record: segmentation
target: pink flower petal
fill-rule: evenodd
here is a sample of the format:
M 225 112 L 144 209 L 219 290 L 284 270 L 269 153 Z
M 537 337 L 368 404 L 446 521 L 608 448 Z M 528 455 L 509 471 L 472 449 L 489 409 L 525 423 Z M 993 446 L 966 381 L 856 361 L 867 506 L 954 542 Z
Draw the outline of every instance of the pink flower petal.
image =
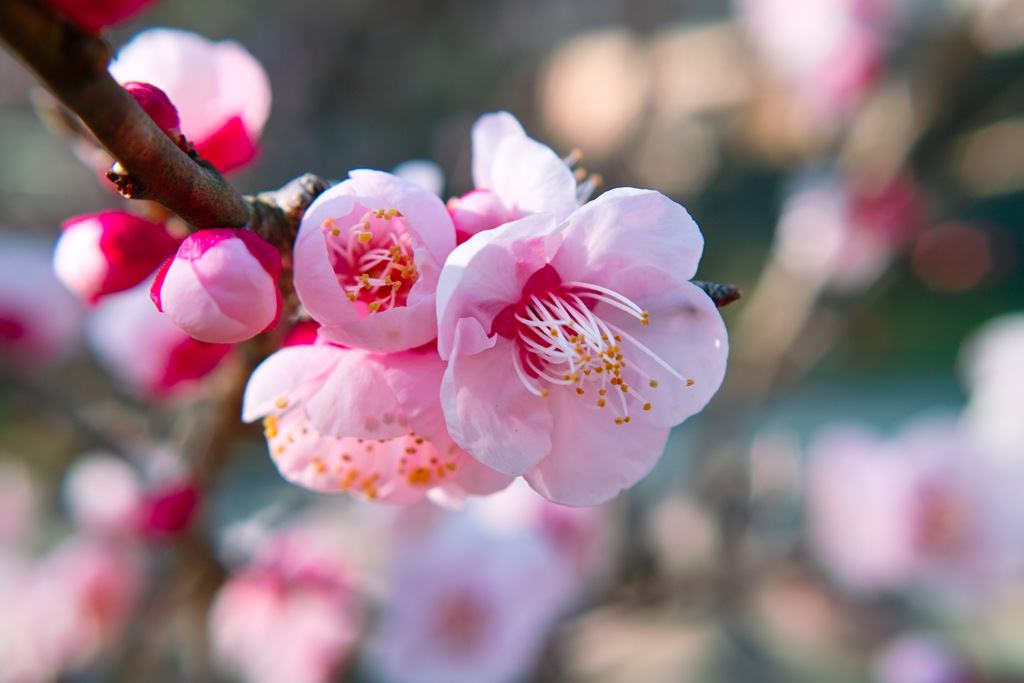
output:
M 704 242 L 698 227 L 685 209 L 658 192 L 631 188 L 618 188 L 605 193 L 582 207 L 567 220 L 563 229 L 564 245 L 553 258 L 552 263 L 564 281 L 582 281 L 602 285 L 618 271 L 639 265 L 658 270 L 677 282 L 689 281 L 696 273 Z
M 242 419 L 246 422 L 252 422 L 264 416 L 288 407 L 294 400 L 295 392 L 305 385 L 327 375 L 344 354 L 342 349 L 329 345 L 305 346 L 286 347 L 274 353 L 259 365 L 248 380 L 243 400 Z

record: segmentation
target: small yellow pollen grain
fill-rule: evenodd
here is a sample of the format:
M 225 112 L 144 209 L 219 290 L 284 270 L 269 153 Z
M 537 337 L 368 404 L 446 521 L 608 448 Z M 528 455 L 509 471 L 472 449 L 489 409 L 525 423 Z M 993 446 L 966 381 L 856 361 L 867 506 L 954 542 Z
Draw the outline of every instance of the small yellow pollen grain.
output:
M 576 389 L 576 393 L 580 395 L 582 395 L 584 394 L 584 390 L 582 388 L 578 387 Z
M 695 381 L 692 379 L 687 379 L 686 382 L 686 384 L 688 387 L 694 385 Z
M 652 407 L 650 403 L 645 403 L 643 406 L 643 410 L 647 411 L 651 410 Z
M 655 379 L 651 379 L 649 382 L 649 386 L 655 389 L 658 385 L 658 381 Z
M 620 425 L 624 423 L 624 419 L 621 417 L 616 417 L 614 421 L 616 425 L 617 424 L 621 424 Z
M 286 408 L 288 406 L 288 402 L 287 398 L 283 397 L 276 398 L 275 404 L 277 408 L 282 409 Z

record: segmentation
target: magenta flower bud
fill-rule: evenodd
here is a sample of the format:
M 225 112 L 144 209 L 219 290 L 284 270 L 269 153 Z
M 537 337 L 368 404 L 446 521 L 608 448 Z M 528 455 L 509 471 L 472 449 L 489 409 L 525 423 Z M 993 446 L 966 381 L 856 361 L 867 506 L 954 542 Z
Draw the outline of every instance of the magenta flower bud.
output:
M 242 341 L 276 326 L 281 312 L 282 298 L 276 282 L 282 271 L 281 257 L 276 249 L 251 232 L 243 229 L 207 229 L 189 236 L 180 246 L 176 255 L 162 266 L 151 288 L 151 299 L 178 327 L 197 340 L 212 343 L 229 343 Z
M 177 141 L 181 134 L 181 126 L 177 109 L 163 90 L 151 84 L 142 82 L 129 82 L 122 85 L 157 125 L 162 130 L 173 140 Z
M 63 232 L 56 245 L 53 260 L 54 270 L 59 280 L 70 290 L 89 303 L 94 304 L 103 296 L 128 289 L 140 283 L 152 274 L 160 264 L 173 254 L 181 241 L 170 235 L 162 224 L 154 223 L 129 213 L 120 211 L 105 211 L 70 218 L 63 224 Z
M 155 0 L 45 0 L 46 4 L 86 29 L 96 32 L 110 25 L 118 23 L 130 17 L 147 5 L 152 4 Z
M 138 511 L 138 530 L 144 536 L 152 540 L 159 540 L 173 537 L 188 529 L 193 521 L 200 502 L 200 491 L 193 482 L 187 480 L 168 483 L 146 494 Z

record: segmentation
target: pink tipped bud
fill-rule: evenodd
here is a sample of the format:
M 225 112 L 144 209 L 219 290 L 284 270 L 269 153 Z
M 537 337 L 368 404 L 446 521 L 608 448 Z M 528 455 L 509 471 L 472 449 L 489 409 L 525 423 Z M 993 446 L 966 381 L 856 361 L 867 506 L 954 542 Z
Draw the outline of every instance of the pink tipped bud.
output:
M 161 268 L 151 289 L 151 296 L 158 309 L 164 312 L 178 327 L 197 340 L 212 343 L 229 343 L 242 341 L 276 326 L 282 307 L 282 299 L 276 283 L 282 269 L 280 256 L 276 249 L 251 232 L 241 229 L 207 229 L 189 236 L 180 246 L 176 255 Z
M 130 17 L 147 5 L 152 4 L 155 0 L 44 0 L 48 5 L 81 26 L 95 32 L 108 26 L 117 23 Z
M 129 82 L 122 85 L 157 125 L 162 130 L 173 140 L 177 141 L 181 134 L 179 116 L 177 110 L 165 92 L 159 88 L 148 83 L 138 82 Z
M 520 217 L 507 209 L 496 194 L 488 190 L 478 188 L 460 197 L 454 197 L 448 201 L 447 208 L 455 226 L 457 239 L 460 244 L 479 232 L 497 227 L 505 223 Z
M 169 235 L 164 226 L 122 211 L 106 211 L 71 218 L 64 223 L 63 232 L 56 245 L 53 263 L 56 275 L 67 288 L 89 303 L 94 304 L 103 296 L 128 289 L 140 283 L 153 273 L 157 267 L 174 253 L 181 241 Z
M 200 501 L 199 491 L 195 484 L 189 481 L 179 481 L 164 486 L 147 494 L 139 507 L 139 530 L 147 539 L 156 540 L 175 536 L 189 528 L 193 520 Z

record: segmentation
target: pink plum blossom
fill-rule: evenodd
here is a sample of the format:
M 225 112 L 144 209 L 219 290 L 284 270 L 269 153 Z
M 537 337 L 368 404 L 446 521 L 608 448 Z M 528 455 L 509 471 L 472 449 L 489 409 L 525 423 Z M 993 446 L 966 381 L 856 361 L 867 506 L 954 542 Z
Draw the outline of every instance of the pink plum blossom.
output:
M 254 233 L 243 229 L 207 229 L 194 233 L 184 240 L 174 256 L 161 267 L 152 285 L 151 294 L 154 304 L 177 326 L 196 340 L 211 343 L 232 343 L 246 340 L 277 325 L 282 310 L 282 297 L 277 285 L 282 269 L 281 257 L 277 250 Z
M 233 41 L 212 42 L 197 34 L 186 31 L 166 28 L 153 28 L 140 33 L 119 50 L 109 69 L 119 83 L 136 81 L 152 84 L 167 94 L 179 113 L 182 133 L 191 141 L 200 155 L 224 173 L 243 166 L 255 157 L 259 137 L 270 111 L 271 93 L 268 77 L 259 62 L 239 44 Z
M 524 680 L 535 665 L 549 631 L 572 597 L 573 580 L 564 559 L 546 540 L 537 534 L 491 535 L 463 516 L 450 517 L 417 538 L 408 539 L 395 556 L 388 601 L 384 607 L 370 647 L 376 672 L 391 683 L 508 683 Z
M 450 255 L 438 288 L 439 352 L 450 361 L 440 391 L 451 438 L 485 465 L 511 476 L 524 475 L 533 488 L 553 501 L 571 505 L 602 503 L 647 474 L 658 460 L 671 428 L 703 408 L 724 378 L 728 344 L 724 324 L 711 299 L 688 280 L 694 276 L 704 243 L 698 227 L 682 207 L 656 192 L 621 187 L 583 206 L 559 224 L 551 214 L 537 214 L 474 236 Z
M 874 667 L 876 683 L 968 683 L 975 680 L 969 667 L 963 662 L 950 645 L 946 644 L 938 637 L 923 633 L 906 633 L 888 642 L 875 658 Z
M 864 592 L 936 587 L 954 599 L 958 592 L 973 595 L 994 585 L 995 580 L 1007 577 L 1021 565 L 1013 490 L 1015 480 L 1003 477 L 989 467 L 952 423 L 942 421 L 917 424 L 889 442 L 859 428 L 834 429 L 821 435 L 809 448 L 810 469 L 808 477 L 811 535 L 819 555 L 832 574 L 846 587 Z
M 13 238 L 0 233 L 0 360 L 11 368 L 37 368 L 60 361 L 72 352 L 81 340 L 82 312 L 80 304 L 53 275 L 49 250 L 41 243 Z
M 475 189 L 466 195 L 450 199 L 447 206 L 454 222 L 460 244 L 476 233 L 534 213 L 551 212 L 559 222 L 580 205 L 576 180 L 567 163 L 548 147 L 527 136 L 519 122 L 511 114 L 502 111 L 481 116 L 472 127 L 472 172 Z
M 94 304 L 103 296 L 134 287 L 150 276 L 159 266 L 175 252 L 181 240 L 171 236 L 164 226 L 123 211 L 105 211 L 69 218 L 64 224 L 54 252 L 53 265 L 56 275 L 66 287 L 88 303 Z
M 861 192 L 849 181 L 833 174 L 809 174 L 797 178 L 783 204 L 773 246 L 776 257 L 786 270 L 816 284 L 842 292 L 862 291 L 875 282 L 889 266 L 894 255 L 903 249 L 921 226 L 923 210 L 916 188 L 907 181 L 900 179 L 876 192 Z
M 303 216 L 294 249 L 295 289 L 305 309 L 321 326 L 320 334 L 333 343 L 383 352 L 401 351 L 422 345 L 436 338 L 435 291 L 444 260 L 455 246 L 454 227 L 442 201 L 416 184 L 380 171 L 354 170 L 349 178 L 320 195 Z
M 510 479 L 477 463 L 453 442 L 447 432 L 438 394 L 445 365 L 432 347 L 384 355 L 325 344 L 287 347 L 277 352 L 257 368 L 247 386 L 243 408 L 243 420 L 252 422 L 262 416 L 271 457 L 285 479 L 317 491 L 328 493 L 348 492 L 371 500 L 403 504 L 415 502 L 433 490 L 460 501 L 469 493 L 489 493 L 507 485 Z
M 155 540 L 171 537 L 187 529 L 192 521 L 199 502 L 198 488 L 184 473 L 177 458 L 166 453 L 152 453 L 147 460 L 147 471 L 143 472 L 122 458 L 98 451 L 80 455 L 67 471 L 63 486 L 63 499 L 78 527 L 98 535 Z
M 149 295 L 149 286 L 145 283 L 134 289 L 107 297 L 90 317 L 87 326 L 87 341 L 100 363 L 135 393 L 148 398 L 165 399 L 186 392 L 218 365 L 231 350 L 231 345 L 199 343 L 190 337 L 154 307 Z
M 0 602 L 4 607 L 4 617 L 0 622 L 0 680 L 4 683 L 44 683 L 58 679 L 61 672 L 78 670 L 89 665 L 113 646 L 121 636 L 127 619 L 139 595 L 143 579 L 139 558 L 125 548 L 81 535 L 67 538 L 40 558 L 33 559 L 0 553 Z
M 738 13 L 758 52 L 783 83 L 796 94 L 798 101 L 820 116 L 831 117 L 843 114 L 859 102 L 880 73 L 884 59 L 885 15 L 861 0 L 820 0 L 810 3 L 799 0 L 737 0 Z
M 153 4 L 155 0 L 45 0 L 46 4 L 88 30 L 96 32 L 110 25 L 116 24 L 127 19 L 148 5 Z
M 214 655 L 224 668 L 235 673 L 246 683 L 330 683 L 349 656 L 358 632 L 359 606 L 353 592 L 351 570 L 336 552 L 329 552 L 301 529 L 272 536 L 253 563 L 234 571 L 216 595 L 209 617 L 210 636 Z

